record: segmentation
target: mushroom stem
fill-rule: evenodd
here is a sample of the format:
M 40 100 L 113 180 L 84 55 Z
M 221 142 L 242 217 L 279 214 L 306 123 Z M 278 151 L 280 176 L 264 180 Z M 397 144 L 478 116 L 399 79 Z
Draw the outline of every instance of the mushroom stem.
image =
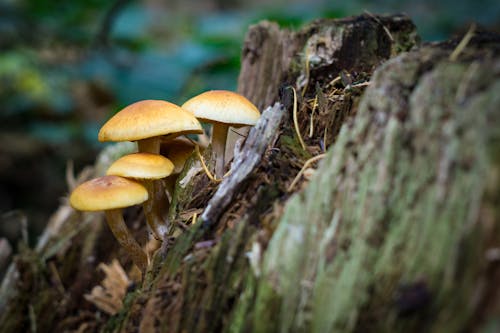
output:
M 143 207 L 147 222 L 156 239 L 163 241 L 168 230 L 168 224 L 164 222 L 168 212 L 169 201 L 166 195 L 163 184 L 159 181 L 150 181 L 146 180 L 142 183 L 146 188 L 150 197 L 143 203 Z M 156 154 L 159 154 L 160 150 L 160 143 L 161 141 L 159 137 L 152 137 L 137 141 L 139 152 L 144 152 Z
M 142 139 L 137 141 L 138 147 L 138 151 L 140 152 L 144 152 L 156 154 L 159 154 L 160 148 L 160 141 L 159 137 L 150 137 L 152 138 L 148 138 Z
M 222 123 L 214 123 L 212 129 L 212 138 L 211 140 L 213 153 L 215 156 L 215 170 L 216 178 L 220 179 L 223 177 L 224 173 L 225 159 L 224 159 L 227 136 L 229 125 Z
M 163 179 L 163 185 L 169 196 L 169 200 L 172 200 L 175 191 L 175 187 L 178 176 L 179 175 L 171 175 Z
M 169 201 L 163 186 L 161 180 L 144 180 L 143 183 L 148 192 L 148 199 L 143 203 L 143 207 L 146 219 L 147 222 L 156 239 L 163 241 L 168 231 L 168 223 L 166 217 L 168 213 Z
M 139 268 L 143 273 L 145 272 L 148 264 L 148 260 L 146 254 L 141 247 L 137 242 L 128 229 L 124 221 L 121 209 L 112 209 L 110 210 L 106 210 L 105 213 L 108 225 L 112 232 L 115 237 L 121 246 L 127 251 L 130 256 L 132 260 Z

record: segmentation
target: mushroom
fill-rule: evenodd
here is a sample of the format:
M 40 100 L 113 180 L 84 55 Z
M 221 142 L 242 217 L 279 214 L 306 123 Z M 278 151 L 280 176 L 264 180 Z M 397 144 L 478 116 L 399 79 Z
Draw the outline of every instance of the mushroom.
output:
M 177 177 L 182 171 L 186 160 L 190 157 L 194 150 L 193 142 L 183 137 L 179 137 L 174 139 L 162 142 L 160 146 L 160 154 L 167 157 L 174 165 L 174 169 L 171 175 L 165 178 L 163 181 L 167 190 L 172 198 L 175 187 L 175 184 Z
M 83 211 L 104 211 L 106 216 L 107 223 L 113 234 L 120 244 L 128 253 L 133 261 L 143 273 L 146 269 L 148 264 L 147 256 L 128 229 L 124 221 L 122 213 L 122 208 L 132 206 L 143 202 L 148 199 L 148 192 L 142 185 L 132 180 L 116 176 L 104 176 L 83 183 L 74 189 L 70 197 L 70 203 L 73 208 Z
M 201 125 L 198 121 L 191 113 L 187 112 L 180 107 L 170 102 L 159 100 L 143 100 L 132 104 L 124 108 L 107 121 L 100 130 L 98 136 L 99 141 L 137 141 L 139 152 L 147 152 L 158 154 L 161 136 L 167 136 L 171 138 L 185 134 L 198 134 L 203 133 Z
M 165 222 L 168 209 L 169 202 L 160 180 L 170 175 L 174 169 L 174 164 L 167 158 L 160 155 L 148 153 L 133 153 L 122 157 L 115 161 L 107 170 L 107 175 L 113 175 L 140 180 L 148 192 L 149 198 L 143 203 L 143 207 L 147 222 L 152 232 L 157 239 L 163 240 L 166 235 L 168 230 L 168 226 Z
M 251 103 L 248 99 L 241 95 L 230 91 L 218 90 L 214 90 L 205 92 L 190 99 L 183 104 L 182 108 L 192 113 L 201 121 L 208 122 L 213 124 L 211 141 L 213 152 L 215 156 L 215 169 L 216 177 L 220 179 L 224 173 L 225 162 L 224 159 L 227 136 L 229 126 L 238 127 L 250 125 L 255 125 L 261 115 L 256 106 Z

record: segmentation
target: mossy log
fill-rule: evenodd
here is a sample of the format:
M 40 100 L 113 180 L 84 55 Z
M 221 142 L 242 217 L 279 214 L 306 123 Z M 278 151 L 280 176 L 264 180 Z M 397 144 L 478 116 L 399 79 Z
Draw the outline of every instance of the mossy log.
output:
M 120 312 L 110 317 L 82 298 L 102 277 L 93 271 L 98 263 L 118 257 L 126 267 L 130 264 L 95 214 L 78 215 L 63 205 L 65 217 L 57 219 L 59 233 L 34 250 L 21 251 L 4 280 L 0 303 L 0 331 L 163 332 L 493 332 L 500 329 L 500 219 L 500 36 L 481 31 L 457 49 L 461 38 L 421 47 L 413 24 L 406 16 L 362 16 L 338 20 L 319 20 L 294 33 L 266 21 L 250 28 L 243 51 L 239 90 L 263 109 L 262 122 L 252 129 L 234 159 L 234 170 L 221 184 L 211 183 L 192 158 L 178 180 L 171 214 L 174 236 L 156 255 L 151 269 L 142 283 L 130 288 Z M 139 210 L 130 209 L 126 217 L 144 243 L 144 222 Z M 310 157 L 317 157 L 308 172 L 295 183 L 295 176 Z M 195 211 L 200 216 L 195 224 L 189 225 Z

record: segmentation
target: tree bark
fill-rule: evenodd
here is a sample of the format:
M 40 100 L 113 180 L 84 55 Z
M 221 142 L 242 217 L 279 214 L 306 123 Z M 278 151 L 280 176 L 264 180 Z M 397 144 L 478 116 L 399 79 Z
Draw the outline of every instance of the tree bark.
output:
M 22 251 L 5 277 L 0 295 L 0 331 L 14 332 L 36 327 L 38 331 L 173 332 L 477 332 L 499 329 L 500 302 L 497 287 L 500 281 L 500 158 L 500 36 L 480 31 L 450 59 L 461 39 L 420 47 L 414 25 L 406 16 L 360 16 L 343 20 L 318 20 L 298 31 L 285 30 L 267 21 L 249 29 L 243 50 L 238 90 L 264 110 L 260 120 L 235 155 L 231 174 L 219 184 L 209 182 L 193 156 L 178 179 L 171 206 L 172 242 L 162 246 L 143 282 L 130 290 L 119 313 L 109 318 L 82 297 L 103 278 L 92 270 L 100 263 L 118 257 L 126 267 L 130 263 L 114 243 L 96 221 L 100 215 L 78 215 L 62 205 L 65 215 L 58 219 L 60 233 L 35 250 Z M 145 240 L 143 219 L 136 210 L 128 210 L 128 220 L 140 222 L 135 229 Z M 296 183 L 294 177 L 310 157 L 321 158 Z M 195 212 L 199 220 L 190 225 Z

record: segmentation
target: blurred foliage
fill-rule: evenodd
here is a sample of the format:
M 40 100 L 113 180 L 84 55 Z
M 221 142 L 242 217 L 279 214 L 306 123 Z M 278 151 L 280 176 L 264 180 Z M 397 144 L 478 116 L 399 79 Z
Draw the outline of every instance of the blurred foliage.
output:
M 263 19 L 277 21 L 281 26 L 293 28 L 319 17 L 341 17 L 363 13 L 364 9 L 374 13 L 406 12 L 414 19 L 425 40 L 443 39 L 474 19 L 491 27 L 498 27 L 500 4 L 493 0 L 452 2 L 383 0 L 374 2 L 360 0 L 356 1 L 336 2 L 324 0 L 302 1 L 202 1 L 116 0 L 110 2 L 95 0 L 52 1 L 48 0 L 5 0 L 0 3 L 0 133 L 7 138 L 25 138 L 12 146 L 0 148 L 0 198 L 11 197 L 0 201 L 0 212 L 15 209 L 44 209 L 47 215 L 57 204 L 57 197 L 64 193 L 63 171 L 67 160 L 75 160 L 76 171 L 94 160 L 97 151 L 104 146 L 97 142 L 97 132 L 102 123 L 121 107 L 140 99 L 165 99 L 179 104 L 200 91 L 211 89 L 235 89 L 239 67 L 240 49 L 248 26 Z M 33 173 L 44 180 L 36 184 L 52 188 L 43 197 L 27 200 L 24 191 L 33 184 L 21 185 L 25 176 L 32 174 L 35 167 L 38 171 Z M 45 164 L 24 163 L 43 154 Z

